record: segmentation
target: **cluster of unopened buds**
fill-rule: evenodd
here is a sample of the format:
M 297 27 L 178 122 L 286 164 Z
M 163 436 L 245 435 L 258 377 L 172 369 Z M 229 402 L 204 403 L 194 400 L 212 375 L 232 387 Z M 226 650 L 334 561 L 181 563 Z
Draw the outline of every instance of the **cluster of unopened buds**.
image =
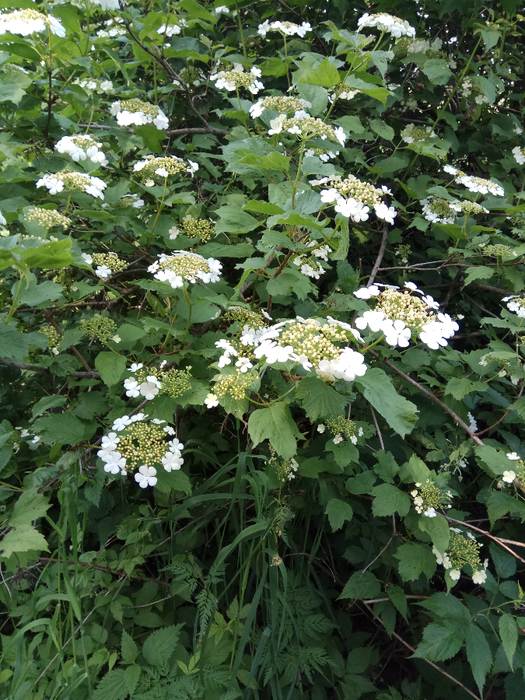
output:
M 338 176 L 333 176 L 311 181 L 310 184 L 315 186 L 322 185 L 328 185 L 327 189 L 320 190 L 321 199 L 324 204 L 334 204 L 335 211 L 351 219 L 356 223 L 368 220 L 372 207 L 378 218 L 392 224 L 397 214 L 396 208 L 387 206 L 381 199 L 386 195 L 392 195 L 391 191 L 385 186 L 377 188 L 350 175 L 349 177 L 343 180 Z
M 408 347 L 413 332 L 418 333 L 420 340 L 433 350 L 448 345 L 448 341 L 459 329 L 459 325 L 447 314 L 440 313 L 434 314 L 435 310 L 439 309 L 439 304 L 429 295 L 425 295 L 413 282 L 405 282 L 406 292 L 400 292 L 396 286 L 375 284 L 358 290 L 353 294 L 360 299 L 367 300 L 377 297 L 378 303 L 375 310 L 365 312 L 354 321 L 358 329 L 364 330 L 368 327 L 373 334 L 380 331 L 385 335 L 385 340 L 390 346 Z M 409 292 L 416 293 L 418 297 L 412 296 Z
M 133 398 L 141 396 L 147 400 L 153 400 L 159 393 L 167 394 L 173 398 L 180 396 L 186 392 L 190 387 L 190 380 L 191 376 L 189 371 L 191 367 L 183 370 L 172 368 L 165 370 L 166 361 L 164 359 L 158 368 L 144 367 L 142 363 L 133 363 L 128 370 L 134 375 L 124 380 L 124 387 L 126 390 L 126 396 Z
M 462 567 L 466 566 L 472 572 L 471 576 L 473 583 L 480 585 L 486 582 L 487 576 L 488 558 L 482 564 L 479 554 L 480 549 L 483 545 L 477 542 L 475 538 L 470 532 L 462 530 L 458 528 L 449 528 L 450 532 L 450 542 L 447 550 L 442 553 L 434 546 L 432 550 L 435 556 L 438 565 L 443 565 L 451 581 L 456 581 L 460 579 Z
M 161 254 L 158 260 L 148 267 L 148 271 L 152 273 L 157 280 L 168 283 L 174 289 L 183 287 L 185 282 L 195 283 L 199 280 L 204 283 L 210 283 L 219 281 L 222 268 L 222 264 L 218 261 L 212 258 L 205 259 L 202 255 L 181 250 L 177 251 L 171 255 Z
M 276 118 L 270 121 L 270 128 L 267 133 L 270 136 L 282 133 L 286 133 L 298 136 L 304 141 L 316 138 L 323 140 L 329 140 L 340 143 L 344 147 L 346 140 L 346 135 L 342 127 L 338 127 L 334 128 L 320 119 L 311 116 L 302 109 L 294 114 L 291 118 L 285 114 L 281 114 Z
M 35 183 L 37 188 L 44 187 L 48 190 L 49 194 L 54 195 L 64 191 L 80 190 L 102 200 L 104 199 L 104 189 L 108 186 L 100 178 L 67 169 L 65 169 L 52 175 L 46 174 Z
M 49 31 L 57 36 L 62 38 L 66 36 L 66 31 L 60 20 L 50 15 L 43 14 L 33 9 L 24 9 L 5 14 L 0 14 L 0 35 L 7 33 L 22 36 L 28 36 L 34 33 L 40 33 Z
M 188 159 L 188 163 L 176 156 L 166 156 L 156 157 L 149 155 L 142 160 L 134 164 L 133 171 L 140 174 L 140 177 L 146 186 L 151 187 L 158 183 L 164 182 L 167 177 L 171 175 L 181 175 L 186 173 L 192 176 L 200 168 L 198 164 Z
M 448 491 L 444 493 L 432 480 L 428 479 L 424 484 L 420 483 L 415 484 L 415 489 L 410 492 L 416 512 L 430 518 L 438 516 L 437 509 L 442 508 L 449 509 L 452 507 L 449 501 L 452 497 L 452 492 Z
M 96 265 L 95 271 L 95 275 L 102 279 L 110 277 L 113 273 L 123 271 L 127 266 L 127 262 L 119 258 L 117 254 L 113 252 L 107 253 L 96 253 L 90 254 L 86 253 L 82 253 L 82 257 L 88 265 Z

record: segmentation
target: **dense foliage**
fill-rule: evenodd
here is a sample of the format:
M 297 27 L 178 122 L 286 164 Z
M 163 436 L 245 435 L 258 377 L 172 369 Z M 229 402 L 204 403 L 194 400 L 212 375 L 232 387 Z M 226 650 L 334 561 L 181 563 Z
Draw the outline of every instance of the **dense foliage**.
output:
M 522 700 L 525 668 L 522 522 L 525 517 L 524 379 L 525 239 L 522 18 L 513 0 L 483 4 L 470 0 L 386 0 L 373 7 L 344 0 L 217 1 L 11 0 L 0 13 L 0 505 L 3 514 L 0 548 L 1 647 L 0 696 L 12 700 L 282 700 L 436 700 Z

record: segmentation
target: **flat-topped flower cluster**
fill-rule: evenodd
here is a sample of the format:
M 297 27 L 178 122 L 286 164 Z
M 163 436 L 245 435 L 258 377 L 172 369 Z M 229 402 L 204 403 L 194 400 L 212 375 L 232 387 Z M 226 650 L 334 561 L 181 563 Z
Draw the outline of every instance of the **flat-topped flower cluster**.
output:
M 24 9 L 4 14 L 0 14 L 0 35 L 7 33 L 23 36 L 28 36 L 34 33 L 39 33 L 49 31 L 57 36 L 62 38 L 66 36 L 66 31 L 60 20 L 50 15 L 43 14 L 33 9 Z
M 270 96 L 259 100 L 250 107 L 249 113 L 252 118 L 256 118 L 262 115 L 264 111 L 274 111 L 284 115 L 293 114 L 309 109 L 312 105 L 309 101 L 291 96 Z
M 67 191 L 80 190 L 102 200 L 104 199 L 104 189 L 108 186 L 100 178 L 68 169 L 65 169 L 52 175 L 46 174 L 36 182 L 36 188 L 45 187 L 51 195 L 57 194 L 65 190 Z
M 406 21 L 386 13 L 381 13 L 371 14 L 365 13 L 358 21 L 358 31 L 361 31 L 365 28 L 376 28 L 383 32 L 388 33 L 394 38 L 401 38 L 402 36 L 415 37 L 415 29 Z
M 184 462 L 182 455 L 183 444 L 175 437 L 175 430 L 165 420 L 155 419 L 147 420 L 147 414 L 140 413 L 130 416 L 126 415 L 115 420 L 112 426 L 112 431 L 102 438 L 101 448 L 96 454 L 104 463 L 104 471 L 114 475 L 134 473 L 135 480 L 142 489 L 157 484 L 157 468 L 162 468 L 167 472 L 174 470 L 179 470 Z M 173 438 L 166 442 L 167 437 Z
M 355 324 L 360 330 L 370 329 L 371 333 L 382 332 L 385 336 L 385 340 L 390 346 L 408 347 L 413 334 L 417 334 L 422 342 L 432 349 L 438 349 L 448 344 L 448 341 L 460 327 L 448 314 L 433 313 L 439 309 L 439 304 L 429 295 L 425 295 L 413 282 L 405 282 L 405 291 L 400 291 L 397 286 L 375 284 L 354 292 L 355 296 L 364 300 L 376 299 L 375 310 L 367 311 L 356 319 Z
M 496 196 L 504 196 L 505 194 L 504 190 L 499 184 L 483 178 L 468 175 L 454 166 L 446 165 L 444 167 L 444 171 L 451 175 L 453 175 L 456 182 L 465 186 L 470 192 L 485 194 L 492 194 Z
M 142 363 L 133 363 L 128 370 L 134 375 L 124 380 L 124 387 L 126 390 L 126 396 L 134 398 L 141 396 L 147 400 L 151 400 L 160 394 L 166 394 L 173 398 L 177 398 L 186 392 L 191 386 L 190 382 L 191 376 L 189 367 L 183 370 L 172 368 L 165 370 L 166 361 L 163 361 L 159 367 L 144 367 Z
M 321 190 L 321 201 L 326 204 L 335 204 L 334 209 L 346 217 L 351 217 L 354 222 L 366 221 L 369 217 L 370 211 L 372 206 L 377 217 L 393 225 L 397 213 L 396 209 L 387 205 L 381 200 L 387 195 L 391 195 L 391 191 L 384 185 L 380 189 L 358 179 L 350 174 L 345 180 L 336 175 L 309 182 L 312 186 L 329 185 L 327 189 Z
M 156 183 L 162 183 L 168 176 L 173 175 L 189 174 L 192 176 L 199 168 L 198 164 L 188 159 L 188 163 L 174 155 L 168 156 L 155 157 L 149 154 L 145 159 L 134 164 L 133 171 L 140 173 L 141 180 L 148 186 L 152 186 Z
M 346 135 L 342 127 L 338 127 L 334 128 L 320 119 L 312 117 L 305 111 L 297 111 L 293 117 L 289 118 L 285 114 L 281 114 L 275 119 L 270 122 L 269 136 L 282 133 L 287 133 L 299 136 L 303 141 L 307 141 L 316 138 L 323 140 L 327 139 L 340 144 L 344 147 L 346 140 Z
M 292 36 L 296 35 L 302 38 L 306 35 L 306 33 L 312 30 L 311 24 L 308 22 L 304 22 L 300 25 L 287 21 L 276 21 L 272 22 L 266 21 L 259 25 L 257 33 L 261 36 L 265 37 L 268 32 L 278 32 L 286 36 Z
M 219 90 L 223 88 L 229 91 L 235 91 L 241 88 L 247 89 L 253 94 L 257 94 L 259 91 L 264 89 L 263 83 L 258 80 L 262 73 L 260 69 L 256 67 L 252 67 L 249 72 L 245 72 L 242 64 L 233 64 L 230 70 L 222 70 L 209 76 Z
M 490 211 L 478 203 L 467 200 L 460 201 L 455 199 L 445 199 L 436 195 L 431 195 L 420 201 L 423 211 L 423 215 L 425 219 L 433 223 L 438 223 L 453 224 L 458 216 L 463 215 L 472 216 L 478 214 L 488 214 Z
M 94 140 L 91 136 L 87 135 L 80 136 L 63 136 L 55 145 L 55 150 L 61 153 L 69 155 L 75 162 L 90 160 L 94 163 L 99 164 L 102 168 L 108 164 L 108 160 L 105 154 L 101 149 L 103 144 Z
M 172 255 L 161 254 L 158 260 L 148 267 L 148 271 L 154 273 L 154 277 L 159 281 L 166 282 L 174 289 L 183 287 L 185 282 L 195 283 L 199 280 L 205 283 L 215 282 L 219 281 L 222 268 L 222 264 L 218 261 L 212 258 L 205 259 L 202 255 L 181 250 L 182 251 L 175 251 Z
M 151 123 L 161 130 L 169 128 L 169 121 L 166 115 L 158 106 L 147 103 L 139 99 L 129 99 L 131 100 L 116 101 L 111 105 L 110 112 L 116 119 L 117 123 L 121 126 L 140 126 Z

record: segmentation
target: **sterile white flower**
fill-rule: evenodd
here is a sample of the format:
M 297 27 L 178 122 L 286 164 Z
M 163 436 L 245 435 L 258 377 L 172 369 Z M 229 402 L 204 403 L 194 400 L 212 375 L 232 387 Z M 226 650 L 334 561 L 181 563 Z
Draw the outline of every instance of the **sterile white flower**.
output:
M 379 288 L 375 285 L 371 285 L 370 287 L 364 287 L 354 292 L 354 296 L 360 299 L 367 300 L 371 298 L 380 294 Z
M 516 478 L 516 474 L 515 472 L 511 470 L 506 470 L 508 471 L 504 471 L 502 477 L 502 481 L 506 483 L 513 483 Z
M 149 467 L 143 464 L 138 470 L 135 474 L 134 477 L 138 484 L 140 488 L 144 489 L 149 486 L 153 486 L 157 483 L 156 470 L 154 467 Z
M 206 398 L 205 401 L 206 407 L 209 409 L 215 407 L 219 405 L 218 398 L 214 393 L 209 393 Z

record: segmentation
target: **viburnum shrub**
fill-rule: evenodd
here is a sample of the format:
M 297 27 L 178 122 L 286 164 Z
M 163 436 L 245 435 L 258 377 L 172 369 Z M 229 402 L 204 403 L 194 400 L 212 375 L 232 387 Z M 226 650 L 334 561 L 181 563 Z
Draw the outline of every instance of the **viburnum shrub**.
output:
M 525 562 L 525 396 L 525 175 L 523 21 L 516 1 L 366 3 L 238 0 L 159 2 L 108 0 L 14 0 L 0 12 L 0 497 L 1 697 L 11 700 L 334 700 L 523 700 L 525 597 L 521 585 Z

